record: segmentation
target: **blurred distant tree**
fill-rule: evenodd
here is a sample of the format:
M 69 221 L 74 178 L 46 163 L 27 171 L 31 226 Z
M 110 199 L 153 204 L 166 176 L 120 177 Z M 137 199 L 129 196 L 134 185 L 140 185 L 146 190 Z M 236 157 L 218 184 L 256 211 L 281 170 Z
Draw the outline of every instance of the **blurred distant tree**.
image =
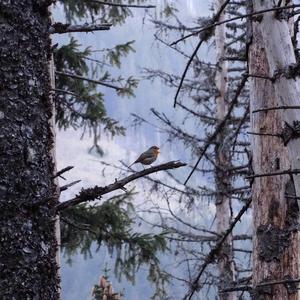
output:
M 219 7 L 211 18 L 199 18 L 200 26 L 185 26 L 175 15 L 172 22 L 155 22 L 159 33 L 177 32 L 180 38 L 175 42 L 167 42 L 158 34 L 157 39 L 185 57 L 188 62 L 181 76 L 166 73 L 162 70 L 145 70 L 149 79 L 159 78 L 176 91 L 175 106 L 186 111 L 187 115 L 179 125 L 165 114 L 151 110 L 164 125 L 172 143 L 176 139 L 182 142 L 186 148 L 197 160 L 185 182 L 186 188 L 176 189 L 180 194 L 178 205 L 185 201 L 193 208 L 192 213 L 199 212 L 199 222 L 185 218 L 185 207 L 181 216 L 168 204 L 174 199 L 165 192 L 163 199 L 167 200 L 170 218 L 161 218 L 161 224 L 152 224 L 173 232 L 168 238 L 178 244 L 175 254 L 182 257 L 180 267 L 185 262 L 189 278 L 176 276 L 176 272 L 170 272 L 174 279 L 187 285 L 188 291 L 183 299 L 192 299 L 206 295 L 220 299 L 276 299 L 298 299 L 299 293 L 299 235 L 299 184 L 299 134 L 299 49 L 297 45 L 300 17 L 293 21 L 293 16 L 298 14 L 298 4 L 293 5 L 293 1 L 228 1 L 217 1 Z M 240 234 L 241 227 L 236 228 L 237 223 L 253 202 L 253 235 Z M 202 61 L 198 51 L 202 44 L 209 42 L 214 38 L 216 43 L 216 61 Z M 216 214 L 209 227 L 204 227 L 208 223 L 202 213 L 202 201 L 215 200 Z M 187 52 L 187 44 L 182 42 L 195 36 L 195 44 L 191 54 Z M 194 185 L 190 179 L 193 174 L 201 174 Z M 135 116 L 135 123 L 148 121 Z M 205 186 L 199 186 L 199 178 L 204 178 Z M 218 286 L 218 297 L 210 288 Z M 200 249 L 196 249 L 188 243 L 197 243 Z M 210 181 L 213 176 L 215 180 L 215 187 Z M 225 44 L 220 43 L 220 37 L 225 39 Z M 246 204 L 235 214 L 242 203 Z M 250 243 L 246 239 L 253 239 L 252 248 Z M 160 216 L 159 207 L 156 213 Z M 252 131 L 248 131 L 250 123 Z M 221 16 L 226 12 L 226 18 Z M 211 204 L 206 209 L 210 211 Z
M 174 199 L 165 192 L 163 198 L 169 203 L 177 201 L 179 207 L 178 211 L 168 205 L 170 217 L 162 219 L 159 225 L 173 233 L 169 236 L 178 260 L 183 260 L 179 267 L 185 266 L 190 278 L 179 277 L 174 270 L 169 272 L 176 282 L 187 285 L 188 292 L 185 299 L 192 299 L 192 297 L 215 297 L 214 288 L 219 289 L 218 299 L 236 299 L 238 294 L 234 291 L 223 292 L 226 288 L 235 282 L 247 279 L 246 269 L 250 263 L 250 254 L 249 243 L 242 243 L 243 238 L 248 241 L 252 236 L 234 233 L 232 224 L 242 217 L 237 211 L 245 213 L 244 204 L 249 207 L 250 186 L 244 177 L 249 171 L 248 158 L 245 149 L 250 146 L 246 133 L 249 123 L 249 91 L 246 85 L 246 57 L 247 53 L 246 40 L 246 23 L 237 21 L 222 24 L 225 20 L 245 14 L 245 3 L 241 1 L 230 2 L 214 0 L 214 13 L 211 18 L 198 17 L 193 24 L 185 25 L 175 13 L 165 21 L 153 21 L 157 28 L 157 40 L 170 47 L 171 51 L 175 51 L 190 63 L 190 69 L 182 76 L 167 73 L 162 70 L 146 70 L 146 77 L 152 80 L 156 78 L 163 80 L 165 84 L 176 91 L 176 108 L 182 116 L 181 122 L 177 122 L 166 114 L 154 109 L 151 111 L 164 126 L 170 145 L 174 146 L 174 140 L 178 141 L 189 156 L 196 158 L 196 163 L 192 165 L 190 175 L 194 174 L 196 180 L 192 181 L 189 176 L 181 189 L 181 195 Z M 215 51 L 213 56 L 204 59 L 185 43 L 172 43 L 168 41 L 176 36 L 180 39 L 186 35 L 197 44 L 194 48 L 209 47 L 213 43 Z M 211 30 L 202 30 L 215 22 L 222 23 Z M 242 261 L 238 258 L 243 254 L 247 257 Z M 189 218 L 189 214 L 194 214 L 199 217 Z M 144 121 L 135 116 L 135 121 Z
M 95 300 L 121 300 L 121 296 L 120 293 L 115 293 L 113 289 L 112 283 L 110 282 L 106 276 L 101 276 L 99 279 L 99 283 L 95 285 L 92 291 L 92 299 Z

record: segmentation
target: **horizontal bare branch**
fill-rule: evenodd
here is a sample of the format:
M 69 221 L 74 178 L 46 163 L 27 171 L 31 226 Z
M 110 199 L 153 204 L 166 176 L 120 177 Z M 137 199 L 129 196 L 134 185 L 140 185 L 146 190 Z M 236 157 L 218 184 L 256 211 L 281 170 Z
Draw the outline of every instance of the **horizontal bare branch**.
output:
M 57 34 L 62 34 L 70 32 L 89 32 L 98 31 L 109 30 L 112 25 L 113 24 L 89 24 L 77 25 L 65 24 L 58 22 L 59 23 L 54 23 L 49 29 L 49 33 L 52 34 L 59 33 Z
M 210 30 L 215 27 L 223 24 L 228 23 L 233 21 L 250 17 L 257 15 L 258 15 L 273 11 L 278 11 L 287 9 L 291 9 L 295 8 L 300 7 L 300 5 L 298 4 L 293 4 L 295 5 L 291 5 L 280 7 L 276 7 L 259 11 L 254 12 L 239 16 L 219 22 L 214 22 L 211 24 L 200 29 L 200 30 L 187 35 L 177 40 L 171 44 L 171 46 L 175 45 L 180 42 L 192 36 L 197 35 L 207 30 Z
M 81 182 L 81 180 L 77 180 L 75 181 L 74 181 L 70 183 L 60 187 L 60 192 L 62 192 L 66 190 L 70 187 L 80 182 Z
M 100 4 L 104 5 L 117 7 L 130 8 L 146 8 L 144 9 L 151 8 L 156 8 L 156 6 L 154 5 L 140 5 L 128 4 L 114 3 L 106 1 L 94 0 L 88 0 L 91 2 Z
M 251 135 L 262 136 L 270 136 L 275 137 L 282 138 L 282 134 L 270 133 L 265 133 L 253 132 L 249 132 L 248 130 L 247 134 Z
M 182 167 L 187 165 L 179 161 L 172 161 L 167 163 L 152 167 L 139 172 L 137 172 L 120 180 L 116 179 L 114 183 L 108 185 L 103 187 L 96 186 L 92 188 L 84 189 L 77 195 L 72 199 L 59 204 L 57 207 L 58 210 L 62 210 L 76 205 L 82 203 L 95 200 L 100 198 L 104 195 L 116 190 L 120 189 L 124 190 L 124 186 L 130 182 L 148 175 L 159 171 L 172 169 Z
M 267 111 L 278 110 L 295 109 L 300 109 L 300 106 L 293 106 L 281 105 L 283 106 L 278 106 L 266 108 L 262 108 L 258 109 L 252 111 L 252 113 L 262 112 Z
M 300 282 L 300 278 L 295 278 L 297 279 L 286 279 L 263 282 L 257 284 L 256 287 L 261 287 L 274 285 L 283 284 L 299 283 Z M 223 289 L 219 292 L 224 293 L 234 291 L 251 291 L 254 287 L 250 285 L 238 285 Z
M 75 167 L 73 166 L 69 166 L 67 167 L 66 167 L 56 173 L 56 175 L 51 178 L 54 178 L 59 177 L 64 173 L 69 171 Z
M 282 175 L 287 175 L 300 174 L 300 169 L 290 169 L 286 170 L 275 172 L 266 173 L 256 174 L 245 177 L 247 179 L 249 179 L 261 177 L 266 177 Z

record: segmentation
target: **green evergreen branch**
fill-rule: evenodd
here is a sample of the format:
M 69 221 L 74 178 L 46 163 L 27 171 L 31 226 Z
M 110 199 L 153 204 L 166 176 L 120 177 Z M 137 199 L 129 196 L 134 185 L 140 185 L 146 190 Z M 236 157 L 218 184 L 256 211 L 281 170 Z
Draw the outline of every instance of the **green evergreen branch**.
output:
M 89 78 L 75 74 L 73 74 L 66 72 L 56 71 L 55 73 L 58 75 L 67 76 L 76 79 L 83 80 L 100 85 L 114 89 L 118 91 L 122 91 L 126 89 L 126 88 L 121 87 L 117 86 L 101 81 Z

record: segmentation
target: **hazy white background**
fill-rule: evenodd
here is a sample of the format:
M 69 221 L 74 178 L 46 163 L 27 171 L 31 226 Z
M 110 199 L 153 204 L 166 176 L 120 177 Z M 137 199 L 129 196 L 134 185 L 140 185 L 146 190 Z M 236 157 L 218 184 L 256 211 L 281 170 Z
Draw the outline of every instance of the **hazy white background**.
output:
M 58 169 L 71 165 L 76 167 L 67 174 L 67 183 L 79 179 L 83 182 L 63 193 L 62 200 L 67 200 L 83 187 L 108 184 L 120 175 L 120 171 L 106 168 L 106 177 L 102 176 L 103 166 L 94 159 L 98 159 L 113 164 L 119 164 L 119 160 L 123 160 L 129 163 L 136 159 L 138 154 L 153 145 L 161 146 L 161 155 L 157 163 L 180 159 L 187 161 L 194 161 L 183 148 L 175 144 L 166 143 L 166 137 L 156 129 L 148 125 L 137 128 L 131 127 L 132 118 L 131 113 L 137 114 L 153 122 L 158 124 L 149 111 L 151 107 L 155 108 L 161 112 L 165 112 L 172 121 L 181 120 L 183 112 L 173 108 L 173 102 L 175 91 L 168 88 L 160 81 L 150 82 L 142 79 L 142 68 L 160 69 L 178 75 L 182 74 L 186 61 L 174 51 L 154 41 L 154 27 L 145 11 L 140 9 L 133 9 L 134 17 L 127 19 L 124 25 L 114 27 L 109 31 L 74 35 L 84 47 L 91 46 L 95 49 L 109 48 L 135 39 L 134 47 L 136 51 L 122 60 L 122 66 L 120 70 L 114 70 L 113 75 L 121 74 L 125 77 L 131 75 L 141 80 L 135 93 L 137 97 L 128 99 L 118 97 L 114 91 L 100 87 L 107 94 L 106 105 L 109 115 L 118 120 L 128 129 L 125 137 L 117 137 L 112 139 L 104 135 L 99 145 L 105 150 L 105 155 L 101 158 L 87 152 L 92 144 L 91 138 L 87 135 L 80 139 L 82 132 L 73 130 L 59 131 L 57 135 L 57 153 Z M 76 300 L 91 299 L 90 291 L 102 273 L 106 263 L 111 270 L 110 274 L 116 291 L 125 288 L 124 300 L 140 300 L 149 299 L 152 291 L 146 278 L 147 273 L 143 270 L 138 274 L 135 287 L 123 281 L 119 284 L 113 276 L 113 260 L 103 246 L 100 252 L 94 254 L 92 258 L 85 260 L 83 256 L 79 254 L 73 258 L 73 262 L 71 266 L 65 263 L 66 259 L 62 258 L 62 287 L 63 299 L 70 300 Z M 211 1 L 205 0 L 180 0 L 176 1 L 149 1 L 149 4 L 156 4 L 157 8 L 148 11 L 154 17 L 158 18 L 165 3 L 176 3 L 182 21 L 194 26 L 193 22 L 197 17 L 211 14 Z M 67 43 L 69 38 L 67 35 L 61 36 L 56 35 L 53 39 L 62 43 Z M 55 21 L 63 19 L 61 8 L 57 7 L 55 11 Z M 209 48 L 203 47 L 199 53 L 204 59 L 209 56 Z M 194 40 L 186 43 L 187 50 L 191 53 Z M 179 177 L 184 178 L 189 170 L 177 172 Z M 169 258 L 162 257 L 163 264 L 170 264 Z M 138 192 L 139 188 L 138 183 L 132 183 L 131 186 L 136 186 Z M 154 173 L 153 177 L 162 176 Z M 195 132 L 195 127 L 190 129 Z M 67 184 L 64 180 L 61 184 Z M 136 202 L 140 201 L 137 196 Z

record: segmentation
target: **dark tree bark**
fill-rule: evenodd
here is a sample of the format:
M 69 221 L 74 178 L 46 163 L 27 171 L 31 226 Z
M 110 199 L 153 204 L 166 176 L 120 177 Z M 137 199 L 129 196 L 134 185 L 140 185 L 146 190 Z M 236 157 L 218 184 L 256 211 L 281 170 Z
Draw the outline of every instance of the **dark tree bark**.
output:
M 50 78 L 48 65 L 51 57 L 51 49 L 49 35 L 50 19 L 47 7 L 52 1 L 26 0 L 0 1 L 0 67 L 1 71 L 0 84 L 0 175 L 0 242 L 0 299 L 59 299 L 59 280 L 57 274 L 56 253 L 57 247 L 55 235 L 55 209 L 57 202 L 56 196 L 45 204 L 37 206 L 33 204 L 56 194 L 56 188 L 53 177 L 55 166 L 53 159 L 52 105 L 50 97 Z
M 293 181 L 289 175 L 281 175 L 255 178 L 252 187 L 253 217 L 254 224 L 253 249 L 253 299 L 270 300 L 280 299 L 295 300 L 300 298 L 296 283 L 269 285 L 261 286 L 261 283 L 272 281 L 288 279 L 297 279 L 300 275 L 300 268 L 299 236 L 297 228 L 299 210 L 296 199 L 291 198 L 296 195 Z M 281 139 L 273 136 L 252 135 L 253 167 L 255 173 L 271 173 L 289 168 L 288 152 Z M 270 68 L 267 57 L 267 52 L 264 46 L 263 37 L 258 21 L 253 21 L 253 38 L 250 50 L 250 74 L 269 76 Z M 277 106 L 279 101 L 273 84 L 269 79 L 252 78 L 250 82 L 251 111 L 265 107 Z M 251 126 L 253 132 L 262 133 L 279 133 L 282 126 L 281 110 L 271 110 L 251 114 Z

